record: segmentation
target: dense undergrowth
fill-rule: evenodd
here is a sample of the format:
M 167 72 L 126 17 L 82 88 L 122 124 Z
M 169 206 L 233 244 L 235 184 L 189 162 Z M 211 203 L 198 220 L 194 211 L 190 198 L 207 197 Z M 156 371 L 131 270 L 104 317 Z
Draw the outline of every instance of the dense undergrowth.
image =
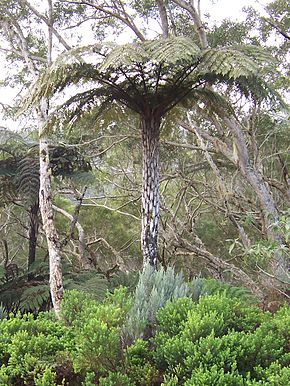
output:
M 182 276 L 170 270 L 154 273 L 145 271 L 141 276 L 135 292 L 131 295 L 125 287 L 119 287 L 112 293 L 108 292 L 104 299 L 98 302 L 93 295 L 74 290 L 66 292 L 62 305 L 62 321 L 56 321 L 52 313 L 40 312 L 37 316 L 30 314 L 11 315 L 0 320 L 0 385 L 25 385 L 48 386 L 69 385 L 100 386 L 159 385 L 173 386 L 178 385 L 290 385 L 289 351 L 290 331 L 290 317 L 289 306 L 284 305 L 274 314 L 262 311 L 251 302 L 246 292 L 233 287 L 217 285 L 198 279 L 186 284 Z

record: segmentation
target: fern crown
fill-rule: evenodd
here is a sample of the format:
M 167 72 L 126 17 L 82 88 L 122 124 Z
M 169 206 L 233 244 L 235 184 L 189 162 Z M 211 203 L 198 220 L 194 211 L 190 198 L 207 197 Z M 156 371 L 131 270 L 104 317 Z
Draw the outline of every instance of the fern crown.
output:
M 259 79 L 259 64 L 271 59 L 257 46 L 238 46 L 216 49 L 201 49 L 188 37 L 172 37 L 168 38 L 122 45 L 108 44 L 99 44 L 73 49 L 61 55 L 39 78 L 34 85 L 31 92 L 24 105 L 24 110 L 39 103 L 41 99 L 49 97 L 63 90 L 71 85 L 85 86 L 87 88 L 70 98 L 55 111 L 50 118 L 48 125 L 53 126 L 61 121 L 70 122 L 97 108 L 98 112 L 107 110 L 104 106 L 112 106 L 112 101 L 117 101 L 142 115 L 149 109 L 158 111 L 161 117 L 183 98 L 196 90 L 205 89 L 209 85 L 218 81 L 226 81 L 235 82 L 239 85 L 244 82 L 242 89 L 249 89 L 249 79 Z

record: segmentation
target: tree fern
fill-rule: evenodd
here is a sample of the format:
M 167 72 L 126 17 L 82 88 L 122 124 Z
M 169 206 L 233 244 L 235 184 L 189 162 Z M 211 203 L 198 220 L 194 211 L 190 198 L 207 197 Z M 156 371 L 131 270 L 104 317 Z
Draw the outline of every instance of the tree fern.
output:
M 96 123 L 104 105 L 115 101 L 139 114 L 142 137 L 143 165 L 141 242 L 144 264 L 150 264 L 156 268 L 157 257 L 158 222 L 160 205 L 159 198 L 159 147 L 160 127 L 162 119 L 175 105 L 192 95 L 194 90 L 207 91 L 216 82 L 236 82 L 236 86 L 245 93 L 251 93 L 247 90 L 249 78 L 259 79 L 259 67 L 255 59 L 251 57 L 251 52 L 233 48 L 210 49 L 200 50 L 190 38 L 182 37 L 169 38 L 117 46 L 105 44 L 75 49 L 60 56 L 48 70 L 44 72 L 34 85 L 30 95 L 25 104 L 25 109 L 37 103 L 44 97 L 48 97 L 73 84 L 82 85 L 87 84 L 89 88 L 73 96 L 55 110 L 48 121 L 47 129 L 59 124 L 63 125 L 74 123 L 77 118 L 82 118 L 88 111 L 93 112 Z M 89 60 L 84 63 L 83 58 L 89 54 Z M 256 49 L 255 58 L 259 54 Z M 208 97 L 214 95 L 208 92 Z
M 145 93 L 147 103 L 155 110 L 162 106 L 161 115 L 178 101 L 190 96 L 190 91 L 198 88 L 199 84 L 212 84 L 220 82 L 234 82 L 241 91 L 248 96 L 254 86 L 258 89 L 255 95 L 264 98 L 271 91 L 259 77 L 259 63 L 272 60 L 263 50 L 257 47 L 234 46 L 230 48 L 200 50 L 191 39 L 184 37 L 173 37 L 169 38 L 123 45 L 108 44 L 91 46 L 74 49 L 60 56 L 38 79 L 24 105 L 24 109 L 38 102 L 44 97 L 48 97 L 73 84 L 80 86 L 88 83 L 89 89 L 74 95 L 54 111 L 49 118 L 46 127 L 51 128 L 58 124 L 73 123 L 78 119 L 93 111 L 95 118 L 107 107 L 115 107 L 111 103 L 115 100 L 141 114 L 146 107 L 144 103 Z M 91 55 L 88 63 L 78 59 Z M 206 95 L 207 87 L 201 87 L 200 91 L 204 90 Z M 92 88 L 92 82 L 98 86 Z
M 23 141 L 20 148 L 12 141 L 3 152 L 7 156 L 0 161 L 0 205 L 4 205 L 10 202 L 19 200 L 27 205 L 31 205 L 37 200 L 39 188 L 39 161 L 37 152 L 34 143 L 30 144 Z M 51 146 L 50 153 L 50 164 L 53 176 L 72 177 L 76 174 L 79 178 L 79 173 L 88 173 L 91 169 L 91 165 L 81 153 L 75 148 L 68 147 L 59 145 L 60 146 Z M 15 150 L 15 155 L 11 156 Z M 10 155 L 7 157 L 8 150 Z

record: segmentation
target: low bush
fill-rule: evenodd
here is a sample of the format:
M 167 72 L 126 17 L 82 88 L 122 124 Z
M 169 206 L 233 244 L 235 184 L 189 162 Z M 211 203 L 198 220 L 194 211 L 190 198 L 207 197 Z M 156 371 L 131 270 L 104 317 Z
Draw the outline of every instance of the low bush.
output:
M 12 315 L 0 321 L 0 385 L 11 386 L 23 385 L 50 386 L 91 386 L 95 385 L 108 386 L 152 386 L 239 385 L 290 385 L 290 372 L 289 333 L 290 317 L 289 306 L 285 305 L 273 315 L 257 308 L 236 297 L 229 297 L 229 291 L 219 292 L 209 295 L 198 295 L 194 300 L 190 291 L 183 297 L 173 296 L 174 291 L 169 290 L 156 307 L 151 304 L 149 309 L 154 310 L 154 326 L 150 337 L 134 339 L 131 344 L 124 340 L 124 330 L 136 304 L 136 295 L 129 296 L 126 289 L 122 287 L 104 297 L 104 301 L 98 302 L 88 294 L 76 291 L 66 291 L 62 306 L 62 321 L 56 321 L 51 313 L 40 313 L 37 317 L 33 315 Z M 173 288 L 163 283 L 158 288 Z M 175 281 L 181 289 L 182 282 Z
M 290 323 L 289 306 L 284 306 L 273 316 L 254 307 L 248 306 L 238 299 L 230 299 L 224 294 L 217 294 L 200 298 L 199 302 L 192 304 L 185 299 L 181 299 L 173 303 L 169 303 L 157 313 L 157 321 L 158 325 L 156 334 L 152 341 L 155 349 L 153 352 L 154 364 L 167 375 L 168 384 L 173 384 L 173 380 L 179 385 L 231 385 L 258 384 L 272 377 L 273 364 L 277 365 L 278 369 L 274 375 L 277 382 L 290 375 L 285 366 L 290 363 L 289 343 L 290 337 L 289 327 Z

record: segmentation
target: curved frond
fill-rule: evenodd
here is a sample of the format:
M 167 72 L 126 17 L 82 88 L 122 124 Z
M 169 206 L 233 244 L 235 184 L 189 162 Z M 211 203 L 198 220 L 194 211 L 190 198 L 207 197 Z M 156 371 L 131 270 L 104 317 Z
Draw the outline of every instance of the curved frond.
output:
M 150 56 L 151 59 L 159 63 L 164 62 L 168 64 L 174 64 L 183 61 L 189 62 L 195 60 L 200 56 L 201 52 L 200 48 L 189 38 L 178 36 L 180 37 L 173 37 L 165 39 L 154 40 L 143 43 Z
M 16 188 L 11 177 L 9 176 L 0 176 L 0 207 L 2 207 L 6 205 L 12 201 L 16 199 L 17 193 Z
M 242 52 L 232 49 L 227 48 L 223 49 L 209 49 L 204 52 L 202 60 L 200 66 L 200 73 L 210 73 L 219 74 L 223 76 L 227 76 L 229 78 L 236 79 L 242 76 L 247 77 L 257 75 L 259 71 L 259 67 L 255 60 L 250 57 Z
M 109 68 L 116 69 L 121 66 L 132 65 L 137 63 L 152 62 L 171 64 L 183 61 L 189 61 L 198 56 L 201 52 L 199 47 L 193 43 L 190 38 L 182 37 L 171 37 L 166 39 L 150 40 L 133 44 L 119 45 L 114 47 L 106 57 L 100 67 L 100 71 L 107 71 Z
M 23 158 L 19 161 L 17 170 L 17 174 L 15 178 L 16 182 L 17 190 L 21 196 L 22 199 L 31 204 L 34 203 L 38 196 L 39 188 L 39 163 L 38 159 L 27 156 Z
M 102 63 L 99 68 L 100 71 L 106 71 L 110 68 L 116 69 L 121 66 L 131 65 L 134 63 L 141 63 L 148 60 L 148 55 L 142 44 L 135 44 L 117 45 L 111 50 Z
M 188 96 L 190 100 L 199 102 L 204 105 L 206 110 L 220 114 L 225 115 L 233 114 L 234 112 L 232 107 L 226 98 L 221 95 L 220 93 L 216 92 L 209 88 L 204 88 L 202 89 L 194 89 Z

